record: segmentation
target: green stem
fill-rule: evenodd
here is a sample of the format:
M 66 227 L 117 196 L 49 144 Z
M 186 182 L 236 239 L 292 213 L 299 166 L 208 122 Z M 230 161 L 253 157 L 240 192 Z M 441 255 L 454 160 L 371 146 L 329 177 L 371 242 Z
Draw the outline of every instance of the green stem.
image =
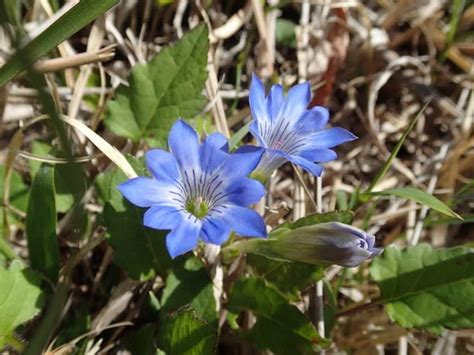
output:
M 7 242 L 7 241 L 2 238 L 0 238 L 0 253 L 5 256 L 6 259 L 8 260 L 12 260 L 17 258 L 17 256 L 13 249 L 11 247 Z
M 4 339 L 5 343 L 19 353 L 22 353 L 24 349 L 24 344 L 13 336 L 14 335 L 8 335 L 4 337 Z
M 105 240 L 105 235 L 99 236 L 101 237 L 91 239 L 66 263 L 61 272 L 61 276 L 53 296 L 47 307 L 45 315 L 42 320 L 31 341 L 28 345 L 24 353 L 25 355 L 32 354 L 32 355 L 41 354 L 48 343 L 56 328 L 59 322 L 70 291 L 70 275 L 74 269 L 86 255 Z
M 70 283 L 62 279 L 58 284 L 54 295 L 48 305 L 46 313 L 35 333 L 31 341 L 28 345 L 23 355 L 35 355 L 42 354 L 59 322 L 65 305 L 69 295 Z

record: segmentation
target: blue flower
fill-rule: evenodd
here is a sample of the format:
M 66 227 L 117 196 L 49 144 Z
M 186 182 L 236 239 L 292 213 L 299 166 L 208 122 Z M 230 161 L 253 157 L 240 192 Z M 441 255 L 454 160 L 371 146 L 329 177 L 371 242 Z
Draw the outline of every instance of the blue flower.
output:
M 178 120 L 171 129 L 168 142 L 171 153 L 158 149 L 149 150 L 146 155 L 146 164 L 153 177 L 137 177 L 119 185 L 119 190 L 126 199 L 137 206 L 148 208 L 144 216 L 144 225 L 151 228 L 170 231 L 166 238 L 167 249 L 173 258 L 195 248 L 200 238 L 203 242 L 220 245 L 226 241 L 232 230 L 241 236 L 262 237 L 266 236 L 266 228 L 262 217 L 248 206 L 259 201 L 266 194 L 263 185 L 257 181 L 247 177 L 257 165 L 262 155 L 262 150 L 256 147 L 244 146 L 229 155 L 227 140 L 223 135 L 216 133 L 210 135 L 200 144 L 196 131 L 182 120 Z
M 336 153 L 330 149 L 342 143 L 354 140 L 356 136 L 340 127 L 325 129 L 329 118 L 329 113 L 326 108 L 318 106 L 307 109 L 311 99 L 310 83 L 306 82 L 292 87 L 285 96 L 281 85 L 275 85 L 271 87 L 269 95 L 265 98 L 265 89 L 263 84 L 257 76 L 253 75 L 251 84 L 249 101 L 253 119 L 249 130 L 257 140 L 259 146 L 263 147 L 266 151 L 255 172 L 255 176 L 264 180 L 270 176 L 273 171 L 288 161 L 299 166 L 313 175 L 320 176 L 323 169 L 321 165 L 315 164 L 331 161 L 337 158 Z

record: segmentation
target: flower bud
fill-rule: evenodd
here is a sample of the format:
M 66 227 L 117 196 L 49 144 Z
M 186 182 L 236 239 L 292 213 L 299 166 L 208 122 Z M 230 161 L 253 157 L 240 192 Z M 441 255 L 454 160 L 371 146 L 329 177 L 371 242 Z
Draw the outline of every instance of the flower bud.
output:
M 230 246 L 233 249 L 242 252 L 253 253 L 265 256 L 269 258 L 281 260 L 302 262 L 312 264 L 334 264 L 349 267 L 353 267 L 357 266 L 366 260 L 380 254 L 383 249 L 374 247 L 375 241 L 375 237 L 359 229 L 352 226 L 337 222 L 330 222 L 297 228 L 292 230 L 288 229 L 283 229 L 276 233 L 275 237 L 264 240 L 246 240 Z

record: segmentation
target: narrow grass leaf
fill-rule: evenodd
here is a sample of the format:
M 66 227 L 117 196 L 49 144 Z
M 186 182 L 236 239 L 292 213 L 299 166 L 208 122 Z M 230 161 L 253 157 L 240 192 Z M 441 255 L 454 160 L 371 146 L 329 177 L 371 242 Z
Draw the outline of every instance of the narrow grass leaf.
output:
M 237 131 L 229 140 L 229 150 L 232 150 L 237 147 L 242 140 L 249 131 L 249 126 L 250 128 L 251 121 L 250 121 Z
M 393 149 L 389 157 L 375 177 L 370 184 L 366 191 L 366 192 L 370 192 L 381 180 L 389 170 L 393 162 L 404 143 L 406 139 L 415 126 L 416 123 L 419 119 L 429 104 L 431 102 L 427 102 L 422 108 L 416 117 L 412 121 L 402 135 Z
M 57 241 L 56 230 L 57 218 L 55 200 L 54 177 L 54 168 L 48 165 L 44 165 L 40 167 L 35 176 L 31 187 L 27 213 L 26 222 L 26 230 L 30 260 L 31 265 L 33 269 L 43 272 L 51 281 L 57 282 L 59 274 L 59 250 Z
M 24 47 L 18 50 L 0 70 L 0 86 L 4 85 L 25 70 L 39 59 L 45 56 L 60 43 L 74 34 L 115 5 L 120 1 L 118 0 L 81 0 L 71 9 Z
M 450 208 L 443 202 L 432 195 L 424 191 L 411 187 L 405 187 L 401 188 L 397 188 L 380 191 L 375 192 L 365 193 L 365 195 L 370 196 L 396 196 L 409 199 L 419 203 L 428 207 L 438 212 L 448 216 L 457 218 L 462 220 L 462 217 L 460 216 Z

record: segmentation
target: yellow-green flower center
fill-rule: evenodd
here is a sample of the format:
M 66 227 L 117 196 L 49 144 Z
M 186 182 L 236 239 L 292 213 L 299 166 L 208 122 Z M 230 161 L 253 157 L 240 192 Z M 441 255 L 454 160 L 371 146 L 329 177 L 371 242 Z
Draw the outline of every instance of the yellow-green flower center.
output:
M 197 197 L 196 199 L 192 199 L 187 201 L 186 204 L 186 210 L 197 218 L 200 219 L 204 218 L 208 213 L 209 210 L 208 205 L 203 199 L 202 197 Z

